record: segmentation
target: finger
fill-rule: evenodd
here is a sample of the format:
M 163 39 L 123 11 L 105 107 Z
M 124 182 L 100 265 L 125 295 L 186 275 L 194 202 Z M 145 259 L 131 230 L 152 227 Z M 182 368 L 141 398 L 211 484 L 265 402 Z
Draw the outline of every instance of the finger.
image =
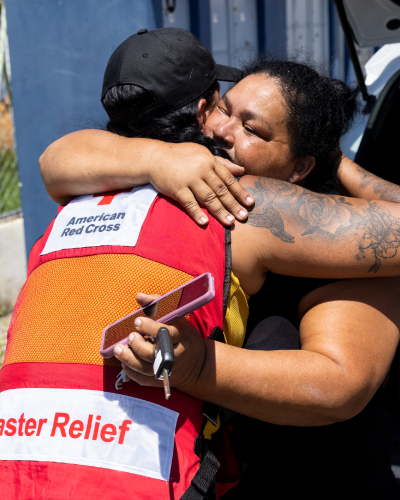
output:
M 152 302 L 158 298 L 159 298 L 162 296 L 158 294 L 151 294 L 153 295 L 143 293 L 139 293 L 136 295 L 136 299 L 140 306 L 143 307 L 144 307 Z
M 154 373 L 151 375 L 145 375 L 137 372 L 131 369 L 127 366 L 123 364 L 122 367 L 124 371 L 128 376 L 132 380 L 142 386 L 163 387 L 163 382 L 155 378 Z
M 153 318 L 156 316 L 158 308 L 158 303 L 156 303 L 152 305 L 150 305 L 153 301 L 161 297 L 162 296 L 158 294 L 148 295 L 143 293 L 139 293 L 136 297 L 137 302 L 143 307 L 144 307 L 143 311 L 145 315 L 151 318 Z
M 229 160 L 219 156 L 216 156 L 217 160 L 221 163 L 230 171 L 232 175 L 236 176 L 240 176 L 244 175 L 245 171 L 245 170 L 242 166 L 237 165 Z
M 255 203 L 255 199 L 250 194 L 234 177 L 230 171 L 220 162 L 216 161 L 215 173 L 220 179 L 228 188 L 233 195 L 240 203 L 244 205 L 251 206 Z
M 216 195 L 219 201 L 225 209 L 228 212 L 240 221 L 245 220 L 248 216 L 248 211 L 240 204 L 230 191 L 230 187 L 214 172 L 210 172 L 205 176 L 205 181 L 211 189 Z M 229 175 L 225 178 L 233 185 L 241 186 L 228 171 Z M 212 214 L 213 207 L 207 207 Z M 240 187 L 237 191 L 243 189 Z
M 154 360 L 154 356 L 155 346 L 149 342 L 146 341 L 140 333 L 132 332 L 128 337 L 129 346 L 135 355 L 139 358 L 151 364 Z
M 114 354 L 117 359 L 130 368 L 135 371 L 142 374 L 150 376 L 153 375 L 154 377 L 153 364 L 148 362 L 147 362 L 140 358 L 127 347 L 121 345 L 117 345 L 114 349 Z
M 233 224 L 235 219 L 233 215 L 229 213 L 229 211 L 225 209 L 214 189 L 210 187 L 209 182 L 202 180 L 198 180 L 190 186 L 193 194 L 199 202 L 207 208 L 208 212 L 214 216 L 218 221 L 225 225 L 229 225 Z M 219 194 L 224 188 L 229 193 L 222 183 L 218 176 L 214 172 L 209 172 L 206 177 L 209 178 L 213 176 L 215 177 L 214 185 L 219 185 L 220 189 Z
M 185 187 L 179 190 L 176 195 L 176 198 L 190 216 L 196 223 L 200 225 L 204 225 L 208 223 L 208 217 L 200 207 L 195 197 L 190 189 Z
M 164 327 L 168 329 L 170 333 L 172 342 L 173 344 L 177 344 L 179 341 L 179 332 L 175 326 L 171 325 L 165 325 L 161 323 L 155 321 L 149 318 L 142 317 L 135 320 L 134 325 L 140 334 L 150 336 L 156 336 L 160 328 Z

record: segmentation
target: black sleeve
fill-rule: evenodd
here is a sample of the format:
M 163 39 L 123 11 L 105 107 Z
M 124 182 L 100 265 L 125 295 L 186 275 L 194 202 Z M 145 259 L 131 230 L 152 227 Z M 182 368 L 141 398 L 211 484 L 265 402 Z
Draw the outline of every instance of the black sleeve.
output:
M 313 290 L 340 280 L 333 280 L 309 278 L 298 278 L 271 273 L 267 273 L 266 279 L 262 288 L 258 293 L 251 297 L 249 303 L 250 311 L 244 348 L 255 350 L 299 349 L 299 318 L 297 312 L 297 308 L 301 299 Z

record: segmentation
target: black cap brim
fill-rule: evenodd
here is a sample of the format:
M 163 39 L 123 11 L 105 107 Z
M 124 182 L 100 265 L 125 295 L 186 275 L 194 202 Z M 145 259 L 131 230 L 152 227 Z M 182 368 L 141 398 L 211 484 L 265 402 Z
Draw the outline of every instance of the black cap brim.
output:
M 233 82 L 237 82 L 241 79 L 242 73 L 240 69 L 228 66 L 218 64 L 217 63 L 215 67 L 217 71 L 217 80 L 222 81 Z

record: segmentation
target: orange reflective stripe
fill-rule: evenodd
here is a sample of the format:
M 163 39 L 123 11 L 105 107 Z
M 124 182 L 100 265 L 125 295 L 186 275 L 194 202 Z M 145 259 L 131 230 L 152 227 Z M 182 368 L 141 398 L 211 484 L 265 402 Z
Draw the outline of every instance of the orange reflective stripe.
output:
M 60 259 L 47 262 L 36 268 L 29 277 L 18 299 L 10 328 L 4 366 L 14 363 L 31 362 L 76 363 L 115 366 L 119 367 L 120 363 L 114 358 L 104 360 L 99 353 L 102 331 L 108 325 L 139 308 L 134 296 L 139 292 L 162 295 L 191 280 L 193 276 L 163 264 L 132 254 L 102 254 L 83 257 Z

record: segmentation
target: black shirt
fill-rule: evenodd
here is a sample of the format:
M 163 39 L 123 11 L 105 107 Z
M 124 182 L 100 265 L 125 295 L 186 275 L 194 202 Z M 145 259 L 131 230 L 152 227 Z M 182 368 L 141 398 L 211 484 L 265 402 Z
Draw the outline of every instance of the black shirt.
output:
M 400 498 L 400 488 L 391 471 L 391 431 L 384 405 L 383 390 L 379 389 L 365 409 L 355 417 L 344 422 L 318 427 L 279 426 L 244 417 L 233 425 L 232 432 L 234 448 L 247 467 L 237 487 L 226 494 L 223 500 L 235 500 L 251 498 L 282 499 L 303 498 L 309 500 L 369 499 L 380 500 Z M 321 280 L 280 276 L 269 273 L 263 289 L 250 299 L 250 316 L 248 325 L 247 342 L 251 342 L 252 336 L 263 319 L 277 316 L 298 330 L 297 306 L 302 297 L 311 291 L 335 280 Z

